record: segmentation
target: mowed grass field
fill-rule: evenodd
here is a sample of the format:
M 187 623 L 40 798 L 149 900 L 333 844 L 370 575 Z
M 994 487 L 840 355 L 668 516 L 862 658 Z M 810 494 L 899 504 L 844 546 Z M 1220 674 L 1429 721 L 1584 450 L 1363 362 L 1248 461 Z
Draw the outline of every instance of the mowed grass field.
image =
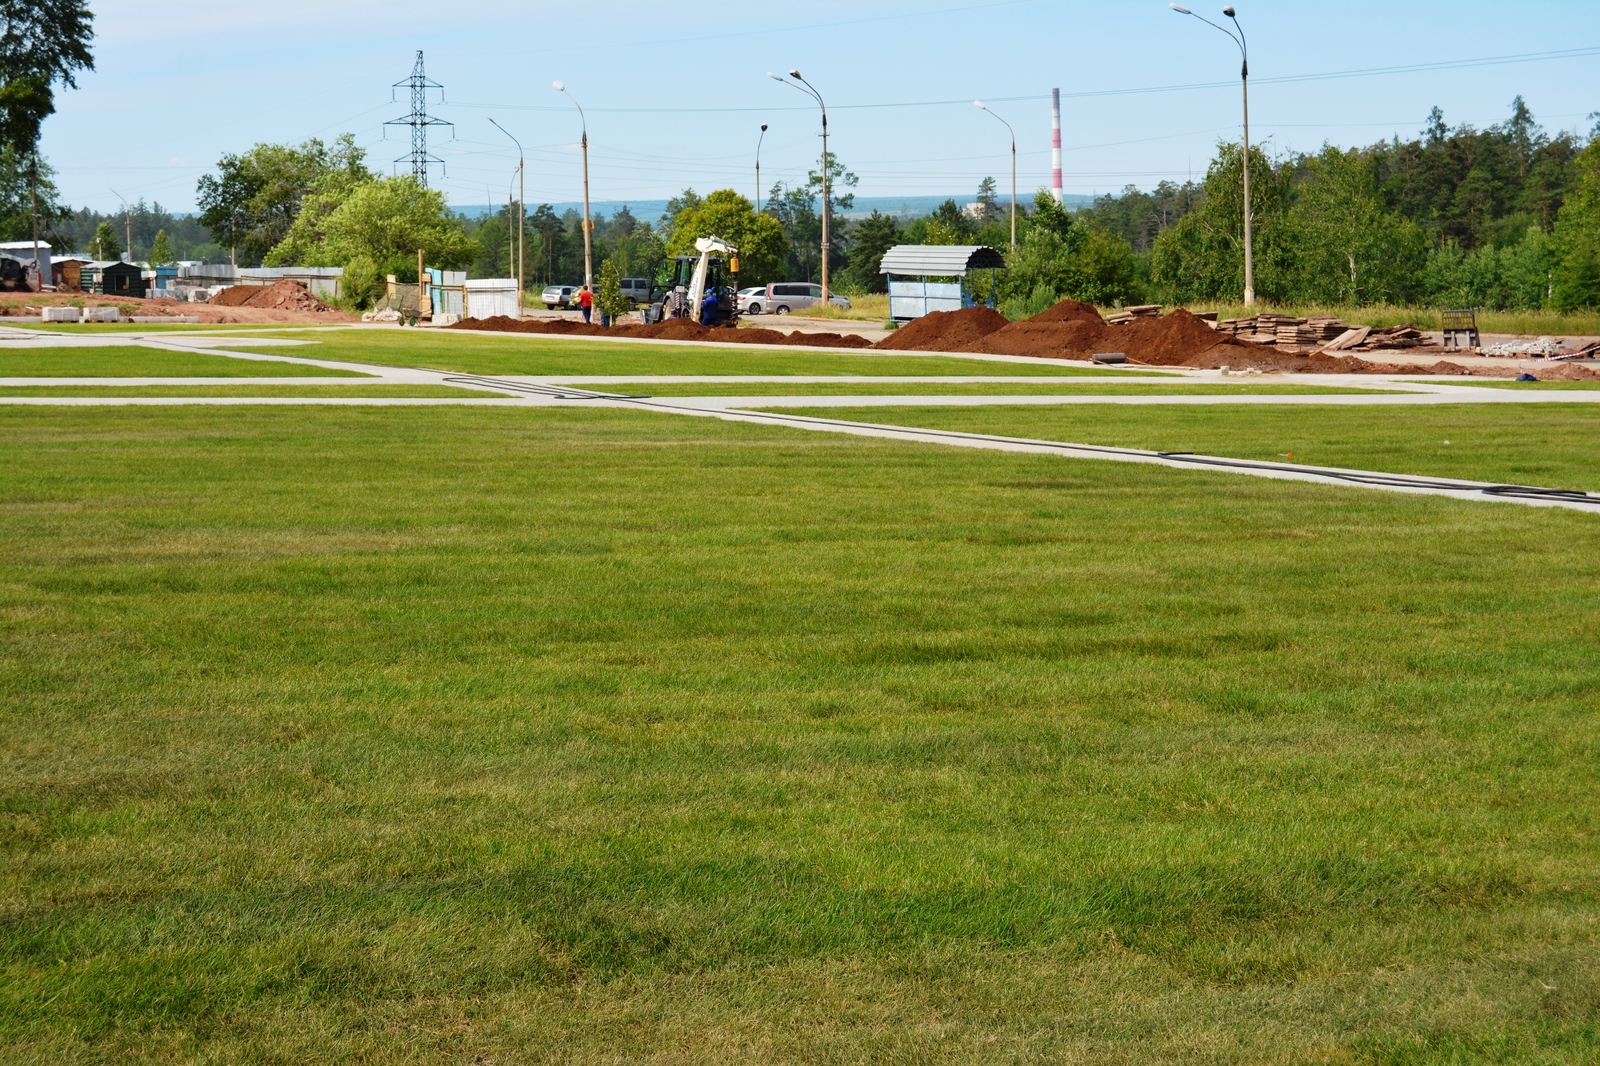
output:
M 1151 408 L 1102 405 L 1037 405 L 772 408 L 816 417 L 1047 440 L 1295 463 L 1600 492 L 1600 469 L 1592 443 L 1600 437 L 1600 405 L 1589 403 L 1490 404 L 1452 403 L 1432 405 L 1374 406 L 1162 406 Z
M 226 355 L 188 352 L 130 345 L 101 348 L 24 348 L 0 350 L 0 377 L 340 377 L 363 378 L 371 375 L 292 362 L 233 358 Z M 311 347 L 261 348 L 267 354 L 316 358 Z
M 287 331 L 267 335 L 317 343 L 293 349 L 260 347 L 261 353 L 486 374 L 573 376 L 578 375 L 884 375 L 925 376 L 1106 376 L 1107 369 L 1038 360 L 1022 362 L 940 355 L 907 356 L 839 349 L 775 350 L 767 348 L 584 340 L 557 336 L 517 334 L 490 335 L 452 330 L 351 330 Z M 1160 372 L 1117 371 L 1119 375 L 1157 376 Z M 236 350 L 252 351 L 248 344 L 238 344 Z
M 1588 514 L 877 440 L 610 408 L 0 408 L 0 908 L 0 1061 L 24 1063 L 1059 1063 L 1590 1063 L 1600 1056 L 1600 941 L 1595 517 Z M 1343 443 L 1343 455 L 1398 453 L 1427 466 L 1448 408 L 882 408 L 902 421 L 1142 446 L 1266 448 L 1285 438 Z M 1557 405 L 1487 410 L 1471 453 L 1580 463 L 1586 414 Z

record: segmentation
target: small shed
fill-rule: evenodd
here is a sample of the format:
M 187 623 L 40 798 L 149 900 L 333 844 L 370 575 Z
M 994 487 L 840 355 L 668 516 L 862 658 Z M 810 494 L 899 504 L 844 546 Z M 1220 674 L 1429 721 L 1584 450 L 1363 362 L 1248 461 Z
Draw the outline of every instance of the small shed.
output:
M 51 263 L 52 281 L 58 291 L 69 292 L 81 291 L 82 281 L 81 276 L 82 268 L 92 261 L 92 257 L 76 254 L 55 257 Z
M 81 269 L 81 287 L 83 292 L 101 295 L 144 298 L 146 290 L 142 269 L 136 264 L 117 261 L 93 261 L 83 265 Z
M 995 271 L 1005 266 L 1002 254 L 989 246 L 899 245 L 885 253 L 880 266 L 880 273 L 888 276 L 890 319 L 901 322 L 913 320 L 934 311 L 954 311 L 973 305 L 966 279 L 973 270 L 989 269 L 993 281 Z M 990 284 L 989 305 L 993 306 L 996 285 Z

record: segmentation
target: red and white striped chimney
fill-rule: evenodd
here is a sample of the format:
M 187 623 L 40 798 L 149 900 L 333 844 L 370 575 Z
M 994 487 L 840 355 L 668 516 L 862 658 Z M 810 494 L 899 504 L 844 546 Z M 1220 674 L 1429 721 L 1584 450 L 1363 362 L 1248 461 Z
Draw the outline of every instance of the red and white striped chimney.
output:
M 1062 151 L 1060 97 L 1059 88 L 1054 88 L 1052 93 L 1052 192 L 1058 204 L 1063 202 Z

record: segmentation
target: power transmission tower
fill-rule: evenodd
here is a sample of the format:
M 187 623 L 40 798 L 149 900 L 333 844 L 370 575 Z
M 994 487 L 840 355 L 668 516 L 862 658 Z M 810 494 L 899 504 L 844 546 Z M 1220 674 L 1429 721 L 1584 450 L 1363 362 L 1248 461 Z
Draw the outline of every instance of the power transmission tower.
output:
M 437 162 L 443 171 L 443 161 L 428 154 L 427 143 L 427 130 L 429 126 L 453 126 L 452 122 L 428 116 L 426 108 L 428 90 L 438 89 L 443 104 L 443 86 L 425 76 L 423 50 L 418 50 L 413 71 L 410 77 L 394 84 L 393 89 L 406 87 L 410 89 L 412 109 L 408 116 L 386 122 L 384 126 L 401 125 L 410 126 L 411 152 L 395 159 L 395 163 L 410 162 L 414 175 L 425 188 L 428 184 L 428 165 Z

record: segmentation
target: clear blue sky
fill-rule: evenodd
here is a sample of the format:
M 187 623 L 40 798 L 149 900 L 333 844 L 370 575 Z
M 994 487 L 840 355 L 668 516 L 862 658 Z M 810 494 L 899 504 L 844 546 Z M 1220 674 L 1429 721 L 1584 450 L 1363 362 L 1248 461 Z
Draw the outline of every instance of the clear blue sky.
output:
M 97 16 L 96 70 L 60 97 L 42 142 L 67 204 L 108 210 L 140 196 L 178 212 L 193 209 L 195 182 L 223 153 L 244 151 L 257 141 L 295 142 L 352 131 L 380 168 L 408 150 L 406 129 L 381 126 L 410 108 L 389 86 L 409 74 L 416 48 L 425 49 L 428 74 L 445 85 L 445 103 L 432 109 L 456 128 L 435 132 L 430 146 L 447 167 L 432 180 L 456 205 L 503 201 L 516 154 L 486 119 L 493 114 L 528 149 L 528 201 L 572 201 L 581 196 L 577 113 L 550 85 L 561 78 L 588 111 L 594 199 L 661 199 L 685 187 L 754 189 L 753 160 L 760 123 L 770 124 L 762 155 L 763 184 L 800 179 L 819 154 L 815 105 L 764 75 L 796 67 L 825 94 L 834 153 L 860 176 L 861 195 L 970 194 L 985 174 L 1009 186 L 1009 143 L 1004 128 L 971 105 L 980 97 L 1017 127 L 1021 194 L 1049 183 L 1049 89 L 1063 90 L 1066 190 L 1087 194 L 1203 174 L 1217 140 L 1239 135 L 1238 52 L 1225 36 L 1155 0 L 965 2 L 954 0 L 725 5 L 465 2 L 222 3 L 195 10 L 126 0 L 90 0 Z M 1593 0 L 1344 0 L 1244 0 L 1237 8 L 1251 45 L 1252 137 L 1276 152 L 1414 136 L 1436 103 L 1451 123 L 1495 124 L 1520 92 L 1546 128 L 1588 130 L 1600 105 L 1600 4 Z M 1284 77 L 1587 49 L 1588 55 L 1317 80 L 1273 81 Z M 1201 0 L 1188 6 L 1220 21 L 1221 3 Z

